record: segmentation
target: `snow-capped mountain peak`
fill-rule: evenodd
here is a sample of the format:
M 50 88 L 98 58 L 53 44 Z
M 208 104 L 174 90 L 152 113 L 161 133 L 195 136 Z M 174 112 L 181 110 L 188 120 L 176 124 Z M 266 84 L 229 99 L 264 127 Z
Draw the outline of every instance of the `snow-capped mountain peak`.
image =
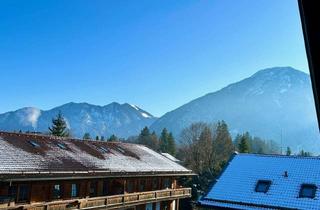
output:
M 67 125 L 73 135 L 81 138 L 85 132 L 89 132 L 93 138 L 95 135 L 107 137 L 114 134 L 120 137 L 126 137 L 137 134 L 145 126 L 149 126 L 156 118 L 147 112 L 137 106 L 133 106 L 126 104 L 120 104 L 116 102 L 103 106 L 94 105 L 86 103 L 77 103 L 71 102 L 61 106 L 45 111 L 30 107 L 21 109 L 13 112 L 8 112 L 0 115 L 0 130 L 13 131 L 11 130 L 36 131 L 47 132 L 53 118 L 61 111 L 67 123 Z

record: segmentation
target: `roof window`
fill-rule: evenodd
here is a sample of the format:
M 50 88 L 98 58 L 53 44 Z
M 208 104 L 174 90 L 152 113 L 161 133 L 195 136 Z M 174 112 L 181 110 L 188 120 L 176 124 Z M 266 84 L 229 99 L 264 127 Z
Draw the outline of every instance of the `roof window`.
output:
M 271 184 L 271 181 L 269 180 L 259 180 L 256 185 L 255 190 L 256 192 L 260 192 L 265 193 L 268 191 Z
M 125 150 L 119 147 L 117 147 L 117 150 L 121 153 L 125 154 Z
M 67 149 L 67 146 L 65 144 L 61 143 L 57 143 L 57 146 L 62 149 Z
M 299 197 L 302 198 L 315 198 L 317 188 L 316 185 L 312 184 L 302 184 L 300 190 Z
M 99 150 L 104 153 L 108 153 L 109 151 L 110 150 L 102 146 L 101 147 L 100 145 Z
M 32 140 L 29 140 L 28 143 L 32 145 L 34 147 L 40 147 L 40 145 L 36 142 Z

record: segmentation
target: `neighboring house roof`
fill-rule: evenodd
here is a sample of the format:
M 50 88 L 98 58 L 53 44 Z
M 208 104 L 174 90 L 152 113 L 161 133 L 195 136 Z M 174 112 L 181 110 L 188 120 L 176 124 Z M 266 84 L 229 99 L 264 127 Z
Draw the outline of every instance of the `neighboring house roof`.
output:
M 19 177 L 42 177 L 53 176 L 53 178 L 60 176 L 94 176 L 121 175 L 147 175 L 168 174 L 186 175 L 191 174 L 191 171 L 172 161 L 160 154 L 142 145 L 117 142 L 111 142 L 87 140 L 80 140 L 41 135 L 16 133 L 0 132 L 0 179 Z
M 170 154 L 168 153 L 161 153 L 162 155 L 175 162 L 182 162 Z
M 212 207 L 216 207 L 238 209 L 306 209 L 310 210 L 315 209 L 320 209 L 320 159 L 317 157 L 303 157 L 295 156 L 273 155 L 243 154 L 235 154 L 210 190 L 207 195 L 202 198 L 199 202 L 200 205 Z M 303 198 L 299 197 L 300 190 L 302 184 L 313 184 L 318 188 L 314 198 Z M 256 192 L 256 185 L 259 180 L 270 180 L 271 184 L 266 193 L 260 192 Z

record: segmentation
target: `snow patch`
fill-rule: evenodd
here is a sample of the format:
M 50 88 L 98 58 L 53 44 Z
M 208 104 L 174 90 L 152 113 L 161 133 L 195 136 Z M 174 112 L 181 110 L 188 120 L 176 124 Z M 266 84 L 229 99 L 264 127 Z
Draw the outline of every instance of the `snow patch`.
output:
M 136 105 L 130 104 L 130 106 L 137 110 L 139 110 L 139 109 Z
M 151 118 L 151 116 L 147 114 L 142 112 L 141 115 L 145 118 Z

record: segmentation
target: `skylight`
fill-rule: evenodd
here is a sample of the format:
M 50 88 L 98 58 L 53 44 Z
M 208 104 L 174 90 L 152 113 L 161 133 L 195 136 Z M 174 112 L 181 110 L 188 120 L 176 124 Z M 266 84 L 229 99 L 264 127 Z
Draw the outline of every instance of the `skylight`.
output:
M 66 145 L 62 143 L 57 143 L 57 146 L 62 149 L 67 149 Z
M 40 147 L 40 145 L 34 141 L 33 140 L 29 140 L 28 143 L 30 144 L 34 147 Z
M 101 152 L 105 153 L 109 152 L 109 149 L 106 148 L 102 146 L 100 146 L 99 149 Z
M 269 180 L 259 180 L 257 183 L 255 190 L 256 192 L 260 192 L 265 193 L 268 191 L 271 184 L 271 181 Z
M 313 198 L 315 197 L 317 188 L 316 185 L 312 184 L 302 184 L 301 187 L 299 197 L 302 198 Z
M 126 153 L 125 152 L 122 148 L 118 147 L 117 146 L 117 150 L 122 153 Z

